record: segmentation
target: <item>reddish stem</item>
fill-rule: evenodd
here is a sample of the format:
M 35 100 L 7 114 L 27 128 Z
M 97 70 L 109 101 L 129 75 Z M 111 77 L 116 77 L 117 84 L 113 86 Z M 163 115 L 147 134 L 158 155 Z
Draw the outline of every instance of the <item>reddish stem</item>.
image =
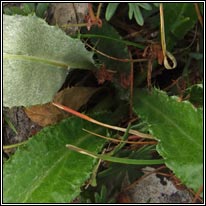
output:
M 61 109 L 70 113 L 83 119 L 88 121 L 93 122 L 93 119 L 89 117 L 88 116 L 78 112 L 72 109 L 70 109 L 70 108 L 57 103 L 55 103 L 53 102 L 52 104 L 60 109 Z

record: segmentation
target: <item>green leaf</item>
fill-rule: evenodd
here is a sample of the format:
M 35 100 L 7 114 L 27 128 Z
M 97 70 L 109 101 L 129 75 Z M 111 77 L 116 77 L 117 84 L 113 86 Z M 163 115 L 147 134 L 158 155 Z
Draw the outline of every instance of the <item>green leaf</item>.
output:
M 118 171 L 119 171 L 120 179 L 118 177 L 118 181 L 114 184 L 121 184 L 121 179 L 128 175 L 130 182 L 132 182 L 137 178 L 138 174 L 138 173 L 135 174 L 134 172 L 142 166 L 145 164 L 139 165 L 135 164 L 137 165 L 128 164 L 126 165 L 112 162 L 109 164 L 111 164 L 109 168 L 103 171 L 98 174 L 98 177 L 102 178 L 106 177 L 109 179 L 103 179 L 104 182 L 110 182 L 114 181 L 117 176 Z M 124 157 L 135 160 L 139 160 L 139 159 L 152 161 L 154 161 L 150 159 L 152 158 L 152 153 L 155 149 L 153 145 L 151 146 L 145 146 L 136 150 L 120 150 L 116 156 L 117 156 L 124 159 Z
M 119 76 L 124 74 L 127 78 L 130 73 L 130 63 L 128 62 L 122 62 L 115 60 L 109 58 L 97 53 L 98 58 L 106 67 L 108 69 L 112 70 L 116 72 L 114 75 L 114 81 L 115 86 L 118 90 L 120 98 L 123 99 L 127 99 L 128 97 L 128 90 L 122 87 L 120 84 L 121 77 Z M 94 44 L 96 49 L 110 56 L 122 59 L 128 59 L 130 58 L 129 54 L 128 49 L 124 43 L 125 42 L 115 41 L 112 39 L 108 39 L 102 38 L 96 39 L 92 38 L 91 40 L 93 44 Z M 115 29 L 115 28 L 110 25 L 105 21 L 103 21 L 103 25 L 101 29 L 100 29 L 96 27 L 92 27 L 90 32 L 87 33 L 91 34 L 109 36 L 109 37 L 117 39 L 122 40 L 122 38 L 119 34 Z
M 159 142 L 157 146 L 157 150 L 165 159 L 166 164 L 176 175 L 185 184 L 196 192 L 203 183 L 203 133 L 202 135 L 203 127 L 203 119 L 202 110 L 194 108 L 192 104 L 187 101 L 183 102 L 178 102 L 176 97 L 168 97 L 165 93 L 158 90 L 154 90 L 149 94 L 145 91 L 136 91 L 134 98 L 134 112 L 150 124 L 150 131 L 152 134 Z
M 133 5 L 134 7 L 133 3 L 128 3 L 129 9 L 129 13 L 128 14 L 130 21 L 132 19 L 134 11 L 133 10 Z
M 96 153 L 100 151 L 105 141 L 101 139 L 84 132 L 81 128 L 85 128 L 96 133 L 106 134 L 106 130 L 93 124 L 78 118 L 74 117 L 62 121 L 60 124 L 59 124 L 45 128 L 40 132 L 29 140 L 27 144 L 19 148 L 13 156 L 4 164 L 3 173 L 3 203 L 70 203 L 80 192 L 80 188 L 90 176 L 96 161 L 94 158 L 79 154 L 69 150 L 64 146 L 67 144 L 73 144 L 77 146 L 85 148 Z M 113 121 L 110 113 L 104 114 L 102 113 L 93 117 L 103 121 L 110 116 L 110 123 Z
M 177 41 L 177 39 L 179 40 L 183 39 L 187 32 L 191 30 L 194 26 L 197 21 L 197 15 L 195 10 L 194 3 L 164 3 L 164 16 L 165 28 L 165 32 L 168 50 L 169 49 L 174 46 Z M 171 13 L 173 17 L 172 19 L 171 17 Z
M 102 28 L 100 29 L 96 27 L 92 27 L 90 32 L 87 33 L 91 34 L 108 36 L 112 39 L 91 39 L 97 49 L 102 52 L 105 53 L 110 56 L 122 59 L 129 59 L 129 56 L 128 49 L 123 42 L 114 41 L 112 38 L 122 40 L 122 38 L 119 34 L 115 29 L 114 27 L 113 27 L 105 21 L 104 20 Z M 99 58 L 106 66 L 112 70 L 115 70 L 123 72 L 130 72 L 130 63 L 126 62 L 121 62 L 114 60 L 110 59 L 107 57 L 97 54 Z
M 160 3 L 154 3 L 152 4 L 156 7 L 160 7 L 159 6 Z
M 144 23 L 144 20 L 141 13 L 140 8 L 139 10 L 139 5 L 135 3 L 128 3 L 129 7 L 129 19 L 131 20 L 133 16 L 133 13 L 135 18 L 135 19 L 138 25 L 139 24 L 141 27 Z
M 143 174 L 141 171 L 142 165 L 131 165 L 115 163 L 110 162 L 110 164 L 108 168 L 106 168 L 102 171 L 98 172 L 97 179 L 97 186 L 94 191 L 99 191 L 100 194 L 102 184 L 103 185 L 105 185 L 107 189 L 107 195 L 108 193 L 110 198 L 113 197 L 122 190 L 122 183 L 125 179 L 126 178 L 128 182 L 128 184 L 132 183 L 136 180 L 140 178 Z M 144 146 L 140 148 L 131 150 L 131 147 L 129 150 L 125 149 L 124 150 L 120 150 L 116 156 L 121 157 L 126 157 L 132 159 L 150 159 L 151 161 L 152 155 L 152 154 L 155 150 L 155 145 L 151 145 L 153 146 Z M 91 197 L 94 193 L 93 190 L 92 192 Z
M 101 194 L 96 193 L 94 194 L 95 198 L 95 203 L 105 203 L 107 200 L 107 189 L 104 184 L 103 186 L 102 184 L 102 187 L 100 193 Z
M 35 11 L 35 3 L 24 3 L 23 6 L 22 10 L 23 10 L 26 15 L 27 15 Z
M 195 105 L 196 106 L 202 106 L 203 104 L 203 85 L 201 84 L 197 84 L 193 85 L 191 87 L 187 88 L 185 92 L 185 96 L 189 96 L 189 101 Z
M 137 23 L 141 26 L 144 24 L 144 18 L 143 20 L 142 14 L 139 8 L 139 6 L 136 6 L 136 9 L 134 9 L 134 16 Z
M 36 10 L 36 15 L 39 17 L 43 18 L 45 14 L 45 12 L 47 9 L 49 5 L 49 3 L 38 3 Z
M 148 3 L 136 3 L 136 5 L 138 5 L 140 7 L 144 8 L 146 10 L 151 10 L 152 8 L 152 6 Z
M 62 85 L 70 68 L 82 68 L 89 69 L 94 68 L 94 64 L 92 57 L 93 53 L 87 51 L 81 41 L 77 39 L 73 39 L 65 34 L 63 31 L 53 26 L 49 26 L 44 20 L 34 16 L 12 16 L 4 15 L 3 18 L 3 56 L 4 60 L 3 75 L 3 104 L 8 107 L 25 105 L 26 106 L 45 103 L 51 101 L 54 95 Z
M 8 7 L 4 8 L 4 14 L 11 15 L 19 14 L 20 15 L 28 15 L 24 13 L 24 12 L 20 7 L 12 6 L 13 7 Z
M 119 4 L 120 3 L 109 3 L 106 10 L 105 17 L 108 22 L 110 19 L 111 19 L 115 12 Z
M 181 10 L 176 18 L 176 20 L 172 26 L 171 25 L 171 30 L 174 35 L 180 39 L 184 37 L 187 32 L 193 28 L 197 20 L 197 15 L 193 4 L 183 4 Z

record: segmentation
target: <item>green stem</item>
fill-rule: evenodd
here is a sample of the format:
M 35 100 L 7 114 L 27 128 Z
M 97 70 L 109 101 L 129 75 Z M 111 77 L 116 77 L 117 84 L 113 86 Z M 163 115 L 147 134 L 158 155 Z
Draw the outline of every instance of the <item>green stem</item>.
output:
M 10 149 L 15 148 L 22 145 L 26 144 L 28 141 L 27 139 L 26 141 L 25 141 L 18 143 L 10 145 L 7 145 L 3 146 L 3 149 Z
M 68 144 L 65 146 L 69 149 L 94 158 L 101 159 L 103 160 L 112 162 L 117 163 L 125 164 L 140 165 L 149 165 L 164 164 L 164 160 L 163 159 L 149 160 L 143 160 L 131 159 L 123 158 L 113 157 L 106 155 L 102 155 L 96 154 L 94 153 L 83 149 L 75 146 L 73 145 Z
M 99 38 L 108 39 L 113 41 L 117 41 L 127 45 L 128 46 L 132 46 L 136 47 L 140 49 L 144 49 L 146 47 L 144 46 L 143 45 L 128 41 L 124 40 L 118 39 L 111 37 L 103 35 L 91 34 L 81 34 L 77 36 L 79 37 L 77 38 L 81 37 L 79 38 Z

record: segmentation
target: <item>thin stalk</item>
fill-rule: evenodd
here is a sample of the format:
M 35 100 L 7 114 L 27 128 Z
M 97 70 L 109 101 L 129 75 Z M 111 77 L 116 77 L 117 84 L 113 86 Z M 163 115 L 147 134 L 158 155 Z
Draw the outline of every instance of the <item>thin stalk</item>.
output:
M 118 39 L 108 36 L 96 34 L 82 34 L 78 35 L 78 38 L 96 38 L 100 39 L 98 38 L 108 39 L 110 40 L 119 42 L 124 44 L 128 46 L 132 46 L 136 47 L 140 49 L 144 49 L 145 47 L 144 45 L 138 44 L 130 41 Z
M 196 12 L 198 17 L 198 19 L 202 28 L 203 28 L 203 20 L 200 10 L 198 3 L 194 3 Z
M 175 58 L 168 50 L 167 52 L 166 45 L 165 35 L 164 18 L 163 7 L 163 3 L 160 3 L 160 8 L 159 6 L 160 12 L 160 26 L 161 42 L 162 49 L 164 60 L 164 67 L 167 69 L 174 69 L 177 65 L 177 63 Z M 169 58 L 172 63 L 172 65 L 169 64 L 168 60 Z
M 133 60 L 129 59 L 124 59 L 118 58 L 111 56 L 108 55 L 98 50 L 86 43 L 87 46 L 97 53 L 108 58 L 116 61 L 125 62 L 145 62 L 149 60 L 147 59 L 131 59 Z
M 141 145 L 148 144 L 158 144 L 156 143 L 158 142 L 154 141 L 141 142 L 133 141 L 121 140 L 108 137 L 95 133 L 86 129 L 81 129 L 84 131 L 95 136 L 108 140 L 113 142 L 120 143 L 135 144 Z
M 106 124 L 98 121 L 84 114 L 78 112 L 68 107 L 62 105 L 58 103 L 54 103 L 54 101 L 52 104 L 60 109 L 61 109 L 74 115 L 88 121 L 101 126 L 111 129 L 119 131 L 126 132 L 126 129 L 124 128 L 119 127 Z M 130 129 L 129 132 L 129 134 L 131 134 L 144 138 L 150 139 L 154 139 L 153 136 L 152 136 L 149 134 L 142 133 L 138 131 Z
M 27 140 L 19 143 L 18 143 L 10 145 L 7 145 L 3 146 L 3 150 L 15 148 L 25 144 L 29 141 Z
M 96 154 L 94 153 L 83 149 L 75 146 L 73 145 L 68 144 L 65 146 L 69 149 L 80 153 L 97 159 L 101 159 L 105 161 L 109 161 L 111 162 L 124 164 L 141 165 L 149 165 L 164 164 L 164 160 L 163 159 L 149 160 L 144 160 L 130 159 L 124 158 L 112 157 L 108 155 L 104 155 Z
M 102 3 L 99 3 L 97 12 L 96 17 L 98 19 L 99 19 L 101 11 Z
M 129 114 L 131 119 L 132 119 L 133 113 L 133 94 L 134 80 L 134 62 L 131 61 L 130 64 L 130 109 Z M 131 52 L 129 52 L 130 59 L 133 60 L 132 57 Z
M 5 121 L 15 134 L 18 135 L 18 133 L 15 127 L 11 121 L 10 121 L 8 117 L 4 115 L 4 119 Z

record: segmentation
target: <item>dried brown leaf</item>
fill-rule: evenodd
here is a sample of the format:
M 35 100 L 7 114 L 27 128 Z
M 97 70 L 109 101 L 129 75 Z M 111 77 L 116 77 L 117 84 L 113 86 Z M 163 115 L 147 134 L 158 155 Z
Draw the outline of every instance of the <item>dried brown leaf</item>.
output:
M 49 103 L 46 104 L 40 105 L 36 105 L 31 107 L 25 108 L 25 111 L 29 118 L 34 122 L 42 126 L 45 126 L 54 124 L 65 118 L 71 116 L 70 114 L 61 110 Z M 53 100 L 53 101 L 69 107 L 75 110 L 81 109 L 80 108 L 80 107 L 86 104 L 91 97 L 98 89 L 99 88 L 85 87 L 74 87 L 70 88 L 67 88 L 63 90 L 56 94 Z

